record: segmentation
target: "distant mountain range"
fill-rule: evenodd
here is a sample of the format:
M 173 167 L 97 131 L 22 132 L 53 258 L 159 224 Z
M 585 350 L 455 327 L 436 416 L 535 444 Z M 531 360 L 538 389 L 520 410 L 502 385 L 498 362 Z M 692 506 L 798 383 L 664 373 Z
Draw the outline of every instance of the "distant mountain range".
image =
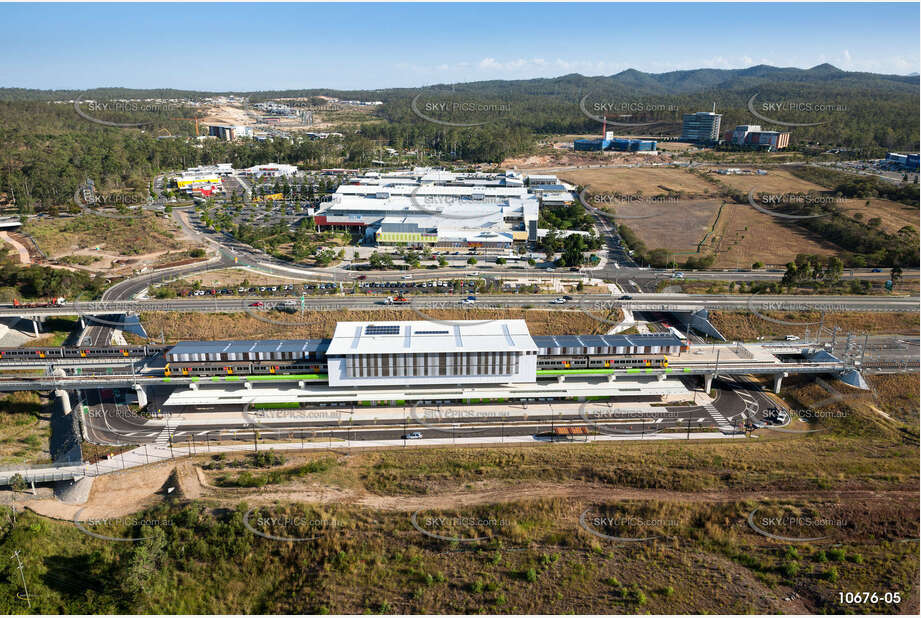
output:
M 696 69 L 654 74 L 628 69 L 614 75 L 589 77 L 578 74 L 571 74 L 558 77 L 520 80 L 496 80 L 426 86 L 423 90 L 447 90 L 491 95 L 520 94 L 568 98 L 577 93 L 598 92 L 617 93 L 624 96 L 677 96 L 716 92 L 730 92 L 782 85 L 814 88 L 830 92 L 869 91 L 892 93 L 917 94 L 919 90 L 918 74 L 896 75 L 844 71 L 829 64 L 822 64 L 808 69 L 786 68 L 758 65 L 743 69 Z M 11 88 L 0 88 L 0 100 L 68 100 L 79 96 L 83 98 L 195 98 L 229 94 L 249 96 L 255 99 L 324 95 L 352 99 L 373 98 L 385 101 L 419 92 L 419 88 L 393 88 L 373 90 L 336 90 L 321 88 L 290 90 L 242 91 L 197 91 L 163 88 L 141 89 L 110 87 L 85 90 L 46 90 Z

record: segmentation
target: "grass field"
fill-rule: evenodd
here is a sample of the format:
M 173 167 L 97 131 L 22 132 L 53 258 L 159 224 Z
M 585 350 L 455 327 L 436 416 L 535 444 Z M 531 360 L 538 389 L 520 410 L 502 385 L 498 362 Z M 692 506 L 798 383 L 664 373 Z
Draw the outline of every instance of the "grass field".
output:
M 918 313 L 884 313 L 840 312 L 825 314 L 823 325 L 827 328 L 838 326 L 842 334 L 851 331 L 858 333 L 919 335 Z M 785 325 L 763 319 L 750 312 L 709 311 L 710 322 L 729 340 L 752 341 L 761 336 L 797 335 L 802 336 L 806 327 L 802 325 Z M 805 324 L 823 320 L 822 315 L 818 312 L 786 311 L 763 311 L 763 315 L 774 319 Z M 811 333 L 815 333 L 819 324 L 809 326 Z
M 99 534 L 149 538 L 138 543 L 119 543 L 88 537 L 70 523 L 23 512 L 14 520 L 0 517 L 0 552 L 20 551 L 28 558 L 24 572 L 35 612 L 44 613 L 674 613 L 918 613 L 917 488 L 918 423 L 902 423 L 879 414 L 901 404 L 900 393 L 917 384 L 917 374 L 894 376 L 878 397 L 850 393 L 809 423 L 825 431 L 793 437 L 768 431 L 755 441 L 568 445 L 463 449 L 416 449 L 274 456 L 198 457 L 193 465 L 181 462 L 162 484 L 181 488 L 169 498 L 158 496 L 137 516 L 90 527 Z M 757 508 L 761 527 L 767 518 L 783 518 L 789 537 L 806 537 L 808 522 L 822 521 L 822 541 L 776 541 L 758 533 L 747 523 Z M 837 592 L 843 590 L 900 591 L 901 602 L 841 606 Z M 784 396 L 806 407 L 825 393 L 809 380 L 785 380 Z M 0 606 L 6 614 L 22 612 L 17 578 L 0 579 Z M 659 537 L 645 542 L 618 542 L 597 534 Z M 97 481 L 102 486 L 130 482 L 140 470 Z M 105 490 L 90 501 L 118 501 L 118 495 Z M 272 540 L 251 531 L 284 538 L 309 538 L 304 542 Z M 478 541 L 441 540 L 433 535 Z
M 146 313 L 141 315 L 141 321 L 149 336 L 159 338 L 162 331 L 168 343 L 183 340 L 197 340 L 295 338 L 314 338 L 331 337 L 338 321 L 423 320 L 427 317 L 443 320 L 525 319 L 532 335 L 571 333 L 592 334 L 607 332 L 613 325 L 601 320 L 615 323 L 623 319 L 619 309 L 612 312 L 597 311 L 592 314 L 600 319 L 596 320 L 579 311 L 509 309 L 505 310 L 477 309 L 426 309 L 422 315 L 410 310 L 394 310 L 382 309 L 364 311 L 350 310 L 335 312 L 308 311 L 303 314 L 292 314 L 254 310 L 253 315 L 280 322 L 281 324 L 260 320 L 247 313 L 228 314 L 172 313 Z M 140 338 L 126 333 L 126 340 L 140 342 Z
M 23 225 L 23 231 L 32 235 L 43 251 L 51 257 L 68 255 L 80 250 L 97 248 L 104 253 L 131 256 L 178 249 L 182 246 L 175 238 L 175 231 L 167 220 L 148 214 L 136 218 L 120 219 L 83 214 L 75 217 L 36 220 Z
M 16 392 L 0 395 L 0 465 L 14 465 L 44 463 L 50 462 L 49 442 L 51 430 L 49 420 L 42 416 L 43 402 L 36 392 Z
M 703 254 L 711 244 L 712 235 L 710 231 L 720 210 L 721 201 L 701 199 L 657 202 L 639 201 L 628 201 L 604 209 L 611 210 L 625 218 L 612 217 L 613 223 L 625 225 L 636 233 L 644 242 L 648 249 L 664 248 L 681 253 L 696 253 L 701 240 L 707 239 L 702 248 Z M 633 219 L 628 217 L 644 217 L 648 215 L 656 215 L 645 218 Z
M 769 266 L 781 266 L 794 259 L 798 253 L 829 255 L 841 253 L 839 247 L 793 224 L 787 223 L 779 218 L 757 211 L 748 204 L 726 203 L 716 226 L 713 249 L 717 256 L 713 268 L 746 268 L 758 260 Z
M 756 195 L 763 193 L 779 195 L 790 193 L 818 192 L 834 198 L 833 193 L 827 188 L 801 178 L 787 170 L 779 169 L 768 169 L 768 175 L 722 175 L 712 174 L 713 178 L 731 187 L 747 193 L 754 188 Z M 918 209 L 892 201 L 878 198 L 862 199 L 848 199 L 838 198 L 837 204 L 847 215 L 852 217 L 859 212 L 865 222 L 875 217 L 881 218 L 880 228 L 891 233 L 907 225 L 918 226 Z M 797 226 L 791 226 L 787 229 L 795 230 Z
M 23 345 L 30 347 L 41 346 L 61 346 L 63 343 L 76 327 L 77 320 L 77 316 L 61 316 L 59 317 L 51 317 L 45 320 L 41 327 L 41 331 L 38 338 L 27 342 Z
M 706 168 L 711 174 L 712 178 L 718 181 L 747 194 L 752 188 L 756 189 L 756 193 L 772 193 L 777 194 L 807 192 L 811 191 L 824 193 L 829 190 L 824 187 L 800 178 L 783 169 L 775 168 L 768 168 L 766 175 L 745 174 L 741 175 L 729 174 L 725 175 L 714 173 L 719 167 Z
M 639 192 L 646 196 L 663 195 L 671 193 L 683 192 L 689 197 L 703 197 L 715 195 L 716 191 L 714 186 L 684 168 L 609 168 L 566 171 L 558 174 L 561 179 L 574 184 L 585 186 L 595 193 L 616 193 L 633 196 Z

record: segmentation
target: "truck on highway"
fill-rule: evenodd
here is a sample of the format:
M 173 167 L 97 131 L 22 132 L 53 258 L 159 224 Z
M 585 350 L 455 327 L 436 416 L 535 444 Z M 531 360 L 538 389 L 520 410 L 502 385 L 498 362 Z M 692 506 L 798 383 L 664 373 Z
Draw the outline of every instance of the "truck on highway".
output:
M 52 298 L 47 301 L 41 301 L 25 303 L 20 303 L 17 298 L 13 300 L 13 307 L 30 308 L 43 308 L 64 306 L 67 300 L 63 297 L 55 297 L 57 298 Z
M 402 294 L 398 294 L 397 296 L 393 297 L 387 297 L 383 304 L 390 305 L 402 305 L 409 304 L 410 300 Z

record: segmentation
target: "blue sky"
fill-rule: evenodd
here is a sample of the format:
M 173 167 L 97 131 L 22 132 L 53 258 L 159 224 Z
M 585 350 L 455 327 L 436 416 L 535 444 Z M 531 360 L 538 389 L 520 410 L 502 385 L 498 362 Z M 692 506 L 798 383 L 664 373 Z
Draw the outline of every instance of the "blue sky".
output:
M 919 4 L 417 4 L 0 4 L 0 21 L 3 27 L 3 53 L 0 57 L 0 86 L 36 88 L 169 87 L 201 90 L 249 90 L 322 87 L 347 88 L 414 87 L 437 83 L 558 76 L 563 74 L 608 75 L 629 68 L 655 73 L 692 68 L 741 68 L 757 64 L 806 68 L 826 62 L 846 70 L 904 74 L 919 72 Z

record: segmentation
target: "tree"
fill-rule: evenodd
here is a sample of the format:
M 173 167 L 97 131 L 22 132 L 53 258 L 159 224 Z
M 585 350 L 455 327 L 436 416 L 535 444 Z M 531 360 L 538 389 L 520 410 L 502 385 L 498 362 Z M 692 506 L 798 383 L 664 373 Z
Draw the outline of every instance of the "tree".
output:
M 167 539 L 164 531 L 160 526 L 155 526 L 146 531 L 145 540 L 136 544 L 128 559 L 121 583 L 122 592 L 129 598 L 135 599 L 142 595 L 148 588 L 150 581 L 156 574 L 166 553 Z
M 496 259 L 496 264 L 499 265 L 505 265 L 507 262 L 506 258 L 502 257 L 500 257 Z
M 374 269 L 386 269 L 393 266 L 393 260 L 391 254 L 380 254 L 376 252 L 373 252 L 369 259 L 370 266 Z
M 475 265 L 479 262 L 478 261 L 475 257 L 470 257 L 469 259 L 468 257 L 467 264 L 470 265 Z
M 442 256 L 439 256 L 438 261 L 438 265 L 443 268 L 449 265 L 447 259 Z
M 890 278 L 894 286 L 898 280 L 902 278 L 902 268 L 899 266 L 894 266 L 890 272 Z
M 753 263 L 751 268 L 754 270 L 757 269 L 763 268 L 764 266 L 763 262 L 759 261 L 757 261 Z
M 10 484 L 14 492 L 21 492 L 25 490 L 27 486 L 27 484 L 24 478 L 20 473 L 17 473 L 12 476 L 10 480 Z

